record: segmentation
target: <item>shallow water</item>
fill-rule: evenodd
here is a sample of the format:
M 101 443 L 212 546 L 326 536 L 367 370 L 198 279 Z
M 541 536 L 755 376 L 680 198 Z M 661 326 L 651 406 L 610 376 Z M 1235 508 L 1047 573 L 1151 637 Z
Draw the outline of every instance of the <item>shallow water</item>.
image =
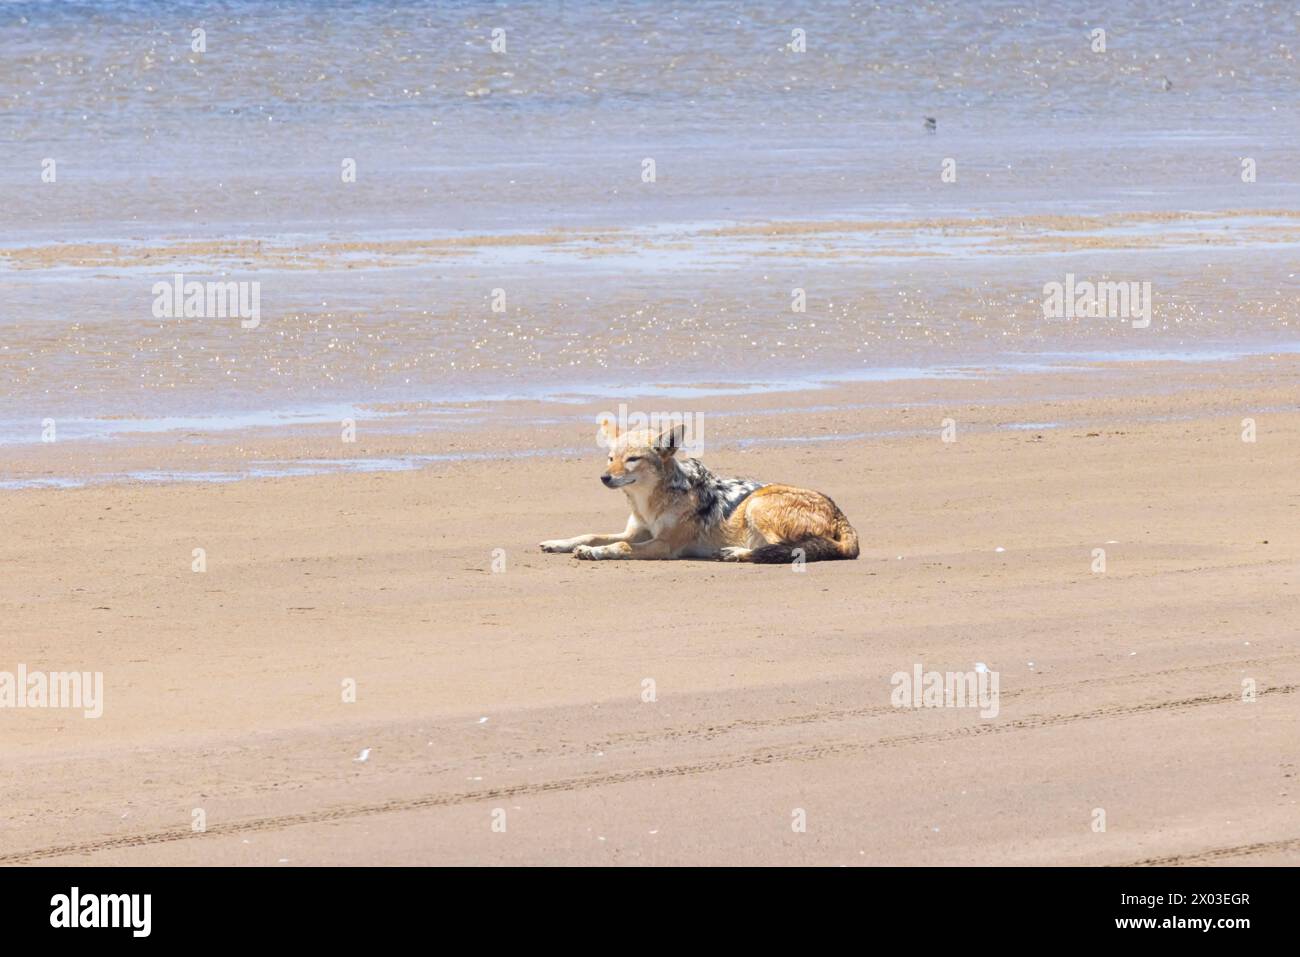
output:
M 578 390 L 613 395 L 659 383 L 785 384 L 1088 357 L 1207 356 L 1286 347 L 1300 336 L 1300 112 L 1296 112 L 1300 11 L 1288 3 L 975 4 L 693 3 L 671 10 L 658 3 L 387 4 L 310 2 L 0 2 L 0 210 L 0 439 L 19 440 L 47 418 L 84 421 L 85 436 L 116 434 L 117 416 L 156 424 L 205 417 L 253 426 L 373 403 L 557 395 Z M 1065 275 L 1152 282 L 1157 306 L 1150 329 L 1110 320 L 1055 322 L 1042 318 L 1042 286 Z M 188 279 L 260 283 L 262 317 L 254 330 L 229 317 L 170 319 L 153 315 L 154 282 Z M 1106 29 L 1106 53 L 1090 50 L 1090 30 Z M 1257 181 L 1242 182 L 1241 158 L 1256 162 Z M 193 29 L 205 29 L 206 53 L 190 50 Z M 941 181 L 943 159 L 956 159 L 956 182 Z M 793 29 L 805 31 L 807 52 L 790 50 Z M 356 160 L 356 182 L 342 182 L 343 160 Z M 55 159 L 56 181 L 41 182 L 43 160 Z M 792 290 L 805 289 L 806 312 L 792 310 Z M 505 52 L 492 52 L 493 29 L 505 30 Z M 655 182 L 643 182 L 643 160 L 655 160 Z

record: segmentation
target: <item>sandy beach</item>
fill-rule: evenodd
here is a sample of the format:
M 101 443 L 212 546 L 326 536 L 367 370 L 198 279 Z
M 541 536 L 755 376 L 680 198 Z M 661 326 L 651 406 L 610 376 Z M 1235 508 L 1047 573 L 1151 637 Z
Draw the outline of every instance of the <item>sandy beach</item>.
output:
M 90 0 L 0 3 L 0 513 L 0 866 L 631 865 L 1300 865 L 1300 126 L 1295 3 L 1044 2 L 656 4 L 645 0 L 485 3 Z M 687 420 L 689 450 L 718 475 L 814 489 L 834 499 L 861 541 L 857 560 L 763 565 L 701 561 L 580 561 L 538 543 L 625 528 L 625 497 L 602 485 L 598 417 L 626 413 Z M 852 555 L 852 535 L 820 497 L 771 490 L 791 531 L 758 558 L 810 540 L 808 514 L 835 515 L 820 555 Z M 980 879 L 991 921 L 1027 929 L 1000 879 Z M 1104 919 L 1116 901 L 1059 898 L 1035 916 Z M 746 484 L 680 506 L 686 524 L 717 520 Z M 225 874 L 155 872 L 152 885 L 211 901 L 183 881 Z M 194 918 L 159 895 L 159 922 Z M 237 903 L 231 928 L 260 908 Z
M 858 384 L 823 393 L 716 400 L 705 459 L 718 472 L 809 483 L 835 497 L 863 536 L 860 560 L 792 568 L 703 563 L 583 563 L 535 549 L 543 537 L 622 527 L 622 496 L 599 486 L 600 454 L 563 422 L 531 431 L 540 458 L 474 458 L 406 471 L 312 475 L 227 483 L 123 483 L 5 492 L 0 585 L 7 667 L 94 669 L 105 675 L 102 718 L 50 709 L 6 713 L 0 864 L 1084 864 L 1300 863 L 1294 736 L 1300 716 L 1300 654 L 1295 634 L 1300 591 L 1300 414 L 1294 407 L 1300 360 L 1281 356 L 1233 363 L 1133 367 L 965 381 Z M 968 709 L 893 707 L 890 676 L 914 667 L 964 671 L 980 663 L 1001 673 L 1001 712 L 991 721 Z M 465 435 L 364 436 L 355 456 L 465 448 Z M 204 448 L 211 456 L 336 455 L 337 435 L 318 435 L 290 448 Z M 529 422 L 514 417 L 474 433 L 489 448 Z M 194 455 L 174 438 L 144 455 L 155 461 Z M 192 571 L 193 548 L 206 550 L 206 572 Z M 1255 419 L 1256 441 L 1242 441 L 1242 419 Z M 955 420 L 956 441 L 941 440 L 942 419 Z

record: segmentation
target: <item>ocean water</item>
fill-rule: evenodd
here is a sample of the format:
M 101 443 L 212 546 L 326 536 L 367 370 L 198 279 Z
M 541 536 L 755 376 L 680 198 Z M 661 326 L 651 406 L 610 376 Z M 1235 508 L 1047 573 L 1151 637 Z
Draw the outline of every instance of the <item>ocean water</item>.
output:
M 368 403 L 632 390 L 660 384 L 759 383 L 1008 363 L 1012 357 L 1256 351 L 1300 339 L 1300 7 L 1272 2 L 927 3 L 379 2 L 9 2 L 0 14 L 0 438 L 33 435 L 43 417 L 112 421 L 260 414 Z M 1052 321 L 1042 315 L 1043 285 L 1066 275 L 1151 283 L 1156 310 L 1146 329 L 1115 319 Z M 190 281 L 258 283 L 261 318 L 251 329 L 230 316 L 157 316 L 154 287 L 180 274 Z

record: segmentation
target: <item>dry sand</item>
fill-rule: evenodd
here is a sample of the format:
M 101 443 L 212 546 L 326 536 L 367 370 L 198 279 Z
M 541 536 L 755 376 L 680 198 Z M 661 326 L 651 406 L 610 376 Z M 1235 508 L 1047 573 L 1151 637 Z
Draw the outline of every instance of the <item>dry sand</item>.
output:
M 66 710 L 0 710 L 0 864 L 967 864 L 1300 863 L 1300 412 L 1295 409 L 1300 361 L 1277 359 L 1220 366 L 1167 366 L 1010 380 L 849 385 L 831 392 L 723 401 L 704 460 L 718 472 L 810 485 L 832 495 L 858 527 L 862 559 L 792 569 L 702 563 L 585 563 L 535 550 L 540 539 L 622 527 L 622 497 L 599 486 L 600 454 L 441 462 L 416 471 L 249 480 L 230 484 L 103 484 L 75 490 L 0 491 L 6 520 L 0 542 L 0 667 L 104 672 L 104 717 L 93 721 Z M 306 438 L 227 446 L 186 443 L 45 448 L 12 460 L 13 474 L 41 474 L 59 455 L 115 468 L 131 457 L 192 465 L 271 455 L 338 455 Z M 519 411 L 476 432 L 366 437 L 351 454 L 587 445 L 591 429 L 557 421 L 531 429 Z M 974 710 L 892 708 L 890 675 L 914 668 L 967 671 L 979 661 L 1000 673 L 1000 715 L 985 721 Z M 785 437 L 860 434 L 840 441 L 782 442 Z M 939 440 L 944 417 L 957 421 L 957 442 Z M 192 549 L 206 549 L 207 572 L 191 572 Z M 1257 420 L 1257 442 L 1241 441 L 1244 417 Z M 1106 549 L 1106 572 L 1093 572 L 1093 548 Z M 356 703 L 341 700 L 345 678 L 357 681 Z M 1259 699 L 1243 702 L 1243 680 L 1255 681 Z M 492 572 L 493 549 L 504 549 L 506 571 Z M 791 829 L 796 808 L 806 812 L 806 833 Z M 648 677 L 658 700 L 641 700 Z

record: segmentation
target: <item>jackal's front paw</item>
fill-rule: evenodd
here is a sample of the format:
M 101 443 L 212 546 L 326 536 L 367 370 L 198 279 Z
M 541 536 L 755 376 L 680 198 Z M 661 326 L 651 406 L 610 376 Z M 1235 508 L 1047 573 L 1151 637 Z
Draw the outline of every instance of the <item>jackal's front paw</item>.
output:
M 541 550 L 545 552 L 558 553 L 566 553 L 572 551 L 574 547 L 568 540 L 549 540 L 538 543 Z
M 752 550 L 747 548 L 733 547 L 725 547 L 720 550 L 719 556 L 720 560 L 730 562 L 747 562 L 752 554 Z
M 573 549 L 574 556 L 581 560 L 599 560 L 620 559 L 630 554 L 630 546 L 624 542 L 609 545 L 595 546 L 580 545 Z

